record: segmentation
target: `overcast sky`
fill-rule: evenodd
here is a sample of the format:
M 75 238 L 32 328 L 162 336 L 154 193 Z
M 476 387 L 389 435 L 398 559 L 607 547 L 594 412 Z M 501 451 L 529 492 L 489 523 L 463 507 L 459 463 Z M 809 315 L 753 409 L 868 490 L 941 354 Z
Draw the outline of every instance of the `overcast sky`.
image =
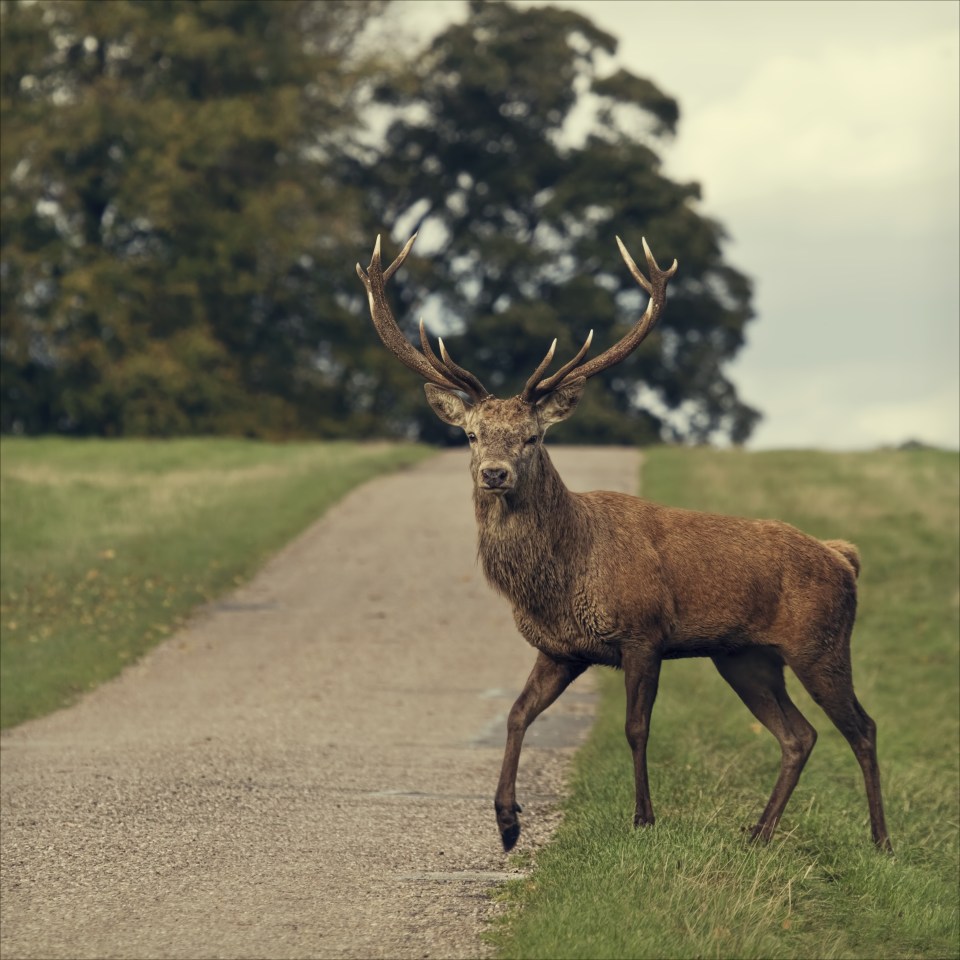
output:
M 668 176 L 702 183 L 701 213 L 718 218 L 731 234 L 725 258 L 754 280 L 757 318 L 748 328 L 748 344 L 729 369 L 742 397 L 765 414 L 749 446 L 860 449 L 912 439 L 960 447 L 960 4 L 953 0 L 802 0 L 554 0 L 553 5 L 577 10 L 621 41 L 617 56 L 605 66 L 622 65 L 654 82 L 680 102 L 681 120 L 675 143 L 661 150 Z M 427 35 L 466 15 L 462 0 L 404 0 L 400 8 L 407 29 Z

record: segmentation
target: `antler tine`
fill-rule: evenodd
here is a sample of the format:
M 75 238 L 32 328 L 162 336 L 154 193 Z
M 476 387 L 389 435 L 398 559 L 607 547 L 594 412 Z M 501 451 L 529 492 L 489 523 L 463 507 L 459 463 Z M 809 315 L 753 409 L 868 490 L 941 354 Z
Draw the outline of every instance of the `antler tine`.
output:
M 523 390 L 520 395 L 523 400 L 530 402 L 536 397 L 536 386 L 540 378 L 549 366 L 552 361 L 558 341 L 555 337 L 544 358 L 527 381 Z
M 646 277 L 639 269 L 618 236 L 617 243 L 626 266 L 635 280 L 650 296 L 645 312 L 633 327 L 619 342 L 588 362 L 579 366 L 567 364 L 565 369 L 537 385 L 537 391 L 540 395 L 558 388 L 564 381 L 574 377 L 587 379 L 622 361 L 634 351 L 652 330 L 662 312 L 666 299 L 667 283 L 679 266 L 675 259 L 670 268 L 664 271 L 659 266 L 644 238 L 642 242 L 650 276 Z
M 384 284 L 388 281 L 404 262 L 411 250 L 418 235 L 417 230 L 407 242 L 393 262 L 383 273 Z M 378 234 L 375 251 L 379 259 L 379 246 L 380 238 Z
M 438 358 L 431 347 L 422 317 L 419 323 L 419 331 L 422 350 L 428 361 L 435 370 L 443 376 L 449 379 L 455 379 L 462 384 L 458 388 L 480 399 L 491 395 L 473 374 L 456 364 L 449 356 L 441 339 L 438 340 L 444 360 Z
M 381 257 L 381 239 L 378 235 L 369 265 L 365 272 L 358 262 L 356 271 L 367 292 L 371 316 L 376 330 L 382 342 L 401 362 L 428 381 L 447 390 L 464 392 L 477 401 L 489 395 L 477 378 L 456 365 L 448 366 L 437 360 L 432 351 L 420 353 L 405 337 L 398 325 L 385 295 L 384 284 L 405 261 L 416 239 L 415 233 L 406 244 L 385 272 L 382 268 Z M 421 324 L 421 343 L 426 340 Z
M 577 355 L 548 378 L 538 381 L 552 358 L 554 347 L 529 380 L 520 396 L 526 402 L 533 402 L 558 388 L 566 381 L 575 377 L 586 379 L 621 361 L 637 348 L 653 327 L 662 312 L 665 303 L 667 282 L 676 272 L 678 265 L 675 258 L 670 268 L 665 271 L 659 267 L 644 237 L 642 243 L 650 277 L 646 277 L 639 269 L 620 238 L 615 238 L 622 257 L 633 278 L 650 296 L 645 312 L 634 326 L 617 344 L 587 363 L 580 365 L 592 341 L 593 333 L 592 329 Z
M 644 236 L 640 238 L 651 277 L 668 279 L 674 275 L 679 267 L 676 257 L 669 268 L 665 271 L 660 268 Z M 620 238 L 615 237 L 622 256 L 635 279 L 643 277 Z M 651 292 L 646 284 L 640 283 L 647 292 Z
M 615 239 L 620 252 L 621 256 L 634 279 L 649 295 L 653 296 L 653 288 L 650 282 L 642 273 L 636 264 L 620 237 L 616 235 Z M 652 255 L 644 237 L 642 243 L 649 269 L 651 263 Z
M 419 322 L 419 332 L 422 351 L 433 368 L 442 375 L 447 376 L 447 373 L 441 360 L 435 354 L 429 340 L 422 317 Z
M 550 377 L 541 382 L 538 386 L 541 394 L 548 392 L 555 388 L 566 376 L 571 371 L 578 365 L 586 354 L 592 342 L 594 331 L 591 328 L 584 343 L 574 358 L 573 358 L 564 365 Z
M 590 347 L 593 337 L 593 330 L 591 330 L 582 346 L 576 355 L 551 376 L 543 380 L 539 379 L 545 371 L 552 357 L 557 342 L 555 338 L 549 354 L 530 378 L 521 394 L 521 398 L 527 402 L 533 402 L 551 391 L 562 382 L 566 375 L 580 363 Z
M 438 337 L 438 343 L 443 363 L 449 375 L 451 374 L 468 388 L 468 392 L 480 399 L 491 396 L 476 376 L 454 362 L 448 353 L 442 339 Z

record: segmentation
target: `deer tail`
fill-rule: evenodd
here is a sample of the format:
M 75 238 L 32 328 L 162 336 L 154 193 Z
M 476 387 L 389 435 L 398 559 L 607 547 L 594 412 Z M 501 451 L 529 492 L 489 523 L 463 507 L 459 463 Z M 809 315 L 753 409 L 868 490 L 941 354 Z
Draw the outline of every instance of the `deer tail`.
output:
M 861 565 L 860 555 L 857 547 L 847 541 L 839 540 L 828 540 L 823 543 L 834 552 L 838 554 L 846 560 L 852 567 L 856 576 L 859 576 Z

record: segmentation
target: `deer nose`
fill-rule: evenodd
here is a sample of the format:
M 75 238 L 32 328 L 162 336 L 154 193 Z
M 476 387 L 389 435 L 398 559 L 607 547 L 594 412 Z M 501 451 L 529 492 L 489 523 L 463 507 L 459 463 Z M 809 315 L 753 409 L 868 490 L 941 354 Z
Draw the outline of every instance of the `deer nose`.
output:
M 501 487 L 507 482 L 509 475 L 509 470 L 505 467 L 497 466 L 485 467 L 480 470 L 481 478 L 484 485 L 491 488 Z

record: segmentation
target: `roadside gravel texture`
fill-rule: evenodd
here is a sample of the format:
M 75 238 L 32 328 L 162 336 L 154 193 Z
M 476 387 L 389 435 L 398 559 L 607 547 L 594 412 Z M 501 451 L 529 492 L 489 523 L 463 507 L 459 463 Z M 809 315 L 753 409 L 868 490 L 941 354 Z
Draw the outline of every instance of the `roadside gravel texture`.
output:
M 72 708 L 16 728 L 0 738 L 2 765 L 2 957 L 7 958 L 325 957 L 330 958 L 481 957 L 489 952 L 480 935 L 497 908 L 488 895 L 514 869 L 500 847 L 492 803 L 505 731 L 505 717 L 535 658 L 514 627 L 508 605 L 487 586 L 475 559 L 475 535 L 466 452 L 443 453 L 413 469 L 371 482 L 351 494 L 268 564 L 246 587 L 202 611 L 157 650 Z M 555 827 L 568 759 L 591 722 L 593 697 L 588 673 L 529 730 L 518 783 L 524 829 L 517 851 L 535 851 Z M 633 450 L 553 448 L 553 457 L 570 488 L 636 490 L 640 460 Z

